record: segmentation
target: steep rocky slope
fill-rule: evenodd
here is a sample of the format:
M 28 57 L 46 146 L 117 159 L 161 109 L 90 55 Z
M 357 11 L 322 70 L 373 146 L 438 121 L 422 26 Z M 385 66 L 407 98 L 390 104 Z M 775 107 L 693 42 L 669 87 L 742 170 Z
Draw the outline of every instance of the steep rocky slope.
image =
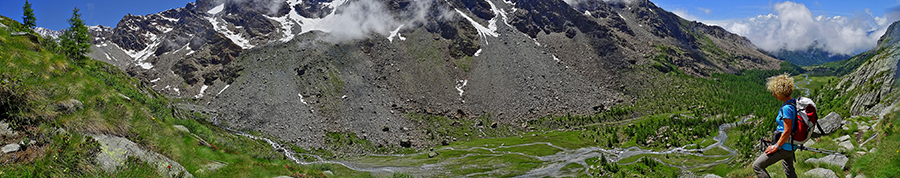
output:
M 521 0 L 374 1 L 266 1 L 241 3 L 199 0 L 184 7 L 149 15 L 127 16 L 109 33 L 99 34 L 91 57 L 117 65 L 160 92 L 176 97 L 189 98 L 215 116 L 210 120 L 245 130 L 259 131 L 303 147 L 314 148 L 329 148 L 329 133 L 351 133 L 375 146 L 399 147 L 402 140 L 409 140 L 405 146 L 424 147 L 455 139 L 436 135 L 424 123 L 410 118 L 418 114 L 443 116 L 454 120 L 484 118 L 512 129 L 523 129 L 527 120 L 548 115 L 574 114 L 581 115 L 603 112 L 617 106 L 628 106 L 638 94 L 627 88 L 647 83 L 648 78 L 634 71 L 647 69 L 706 77 L 714 73 L 734 73 L 744 69 L 777 69 L 781 62 L 761 52 L 745 38 L 729 33 L 721 28 L 685 20 L 646 1 L 619 3 L 598 1 L 570 4 L 560 0 L 549 1 Z M 481 130 L 492 128 L 490 123 L 471 127 Z M 349 150 L 363 152 L 372 150 Z
M 898 96 L 895 88 L 898 84 L 896 80 L 900 75 L 898 72 L 898 60 L 900 60 L 898 53 L 900 49 L 900 23 L 894 22 L 888 29 L 886 33 L 880 38 L 876 47 L 870 51 L 861 54 L 849 60 L 854 61 L 858 61 L 862 64 L 850 73 L 840 78 L 840 81 L 825 90 L 838 91 L 839 94 L 832 96 L 826 95 L 824 99 L 829 100 L 846 101 L 845 105 L 849 106 L 849 113 L 855 115 L 879 115 L 882 110 L 895 104 Z

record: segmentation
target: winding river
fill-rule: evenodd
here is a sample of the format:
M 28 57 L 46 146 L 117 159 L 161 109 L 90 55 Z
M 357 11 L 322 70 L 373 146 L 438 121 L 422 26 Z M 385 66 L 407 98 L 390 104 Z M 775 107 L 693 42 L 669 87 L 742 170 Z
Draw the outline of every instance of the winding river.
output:
M 470 151 L 481 150 L 489 150 L 490 154 L 471 153 L 455 158 L 450 158 L 441 163 L 431 164 L 425 164 L 421 166 L 405 167 L 373 165 L 351 162 L 326 160 L 317 155 L 296 153 L 288 148 L 267 138 L 259 137 L 229 128 L 218 124 L 214 115 L 213 120 L 215 124 L 238 135 L 254 139 L 263 140 L 270 144 L 273 150 L 283 153 L 289 159 L 299 164 L 305 165 L 326 163 L 342 165 L 352 170 L 388 174 L 395 172 L 404 172 L 416 175 L 434 174 L 432 170 L 439 170 L 447 161 L 473 156 L 500 156 L 510 154 L 525 156 L 549 163 L 551 163 L 516 177 L 564 176 L 565 172 L 561 169 L 565 166 L 572 163 L 579 164 L 586 168 L 590 167 L 585 160 L 603 155 L 610 161 L 617 162 L 630 157 L 642 155 L 663 155 L 670 154 L 689 155 L 707 158 L 724 158 L 711 163 L 687 166 L 671 164 L 655 159 L 656 161 L 666 165 L 679 168 L 683 170 L 718 165 L 731 160 L 737 155 L 736 151 L 723 144 L 728 138 L 726 131 L 737 125 L 747 121 L 751 117 L 745 117 L 735 123 L 728 123 L 718 126 L 718 135 L 713 138 L 715 143 L 700 149 L 688 149 L 697 145 L 691 144 L 659 151 L 644 149 L 634 146 L 626 148 L 616 148 L 608 149 L 597 147 L 590 147 L 575 149 L 568 149 L 545 142 L 540 142 L 500 146 L 491 148 L 485 147 L 474 147 L 463 149 L 447 147 L 437 149 L 433 151 L 450 150 L 466 150 Z M 516 152 L 500 151 L 496 149 L 527 146 L 544 145 L 562 150 L 553 155 L 537 156 Z M 729 153 L 724 155 L 704 155 L 703 152 L 719 147 Z M 368 156 L 379 156 L 398 157 L 415 156 L 428 153 L 423 151 L 415 154 L 394 154 L 390 155 L 370 154 Z M 307 161 L 296 158 L 299 156 L 313 157 L 316 161 Z M 491 173 L 492 171 L 468 174 L 467 177 Z M 584 169 L 585 174 L 589 174 L 588 169 Z M 693 116 L 681 115 L 686 118 Z M 633 164 L 633 162 L 618 164 Z

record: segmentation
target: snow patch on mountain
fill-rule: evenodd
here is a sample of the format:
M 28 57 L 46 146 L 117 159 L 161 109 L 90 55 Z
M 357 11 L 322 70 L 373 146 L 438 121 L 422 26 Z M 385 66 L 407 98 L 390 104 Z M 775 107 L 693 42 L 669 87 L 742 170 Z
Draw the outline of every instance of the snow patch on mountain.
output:
M 207 85 L 203 85 L 201 88 L 200 92 L 196 95 L 193 97 L 198 98 L 199 98 L 203 97 L 205 90 L 209 88 L 208 87 Z
M 218 96 L 219 95 L 229 87 L 230 87 L 230 85 L 226 85 L 224 88 L 219 91 L 216 95 Z
M 216 31 L 228 38 L 233 42 L 244 49 L 248 49 L 254 47 L 254 45 L 250 44 L 249 40 L 242 37 L 240 33 L 237 33 L 232 31 L 228 29 L 225 23 L 220 22 L 218 21 L 222 19 L 210 17 L 205 17 L 212 25 Z M 237 28 L 241 28 L 243 27 L 237 26 L 235 27 Z
M 40 35 L 45 38 L 49 38 L 56 39 L 61 35 L 64 33 L 61 31 L 52 30 L 41 27 L 36 27 L 32 29 L 34 31 Z
M 217 6 L 213 8 L 208 11 L 207 12 L 207 13 L 212 14 L 217 14 L 221 12 L 222 11 L 223 11 L 225 3 L 224 5 L 224 3 L 222 4 Z
M 108 60 L 116 60 L 114 58 L 110 57 L 108 52 L 104 52 L 104 54 Z
M 491 7 L 491 11 L 494 13 L 495 17 L 489 20 L 487 26 L 482 25 L 477 22 L 467 15 L 458 9 L 455 9 L 457 13 L 467 20 L 475 27 L 479 34 L 482 38 L 486 38 L 488 36 L 497 37 L 500 35 L 497 31 L 497 26 L 496 21 L 497 23 L 498 18 L 502 18 L 504 25 L 511 26 L 508 22 L 508 18 L 507 14 L 504 10 L 499 8 L 494 4 L 490 1 L 486 1 Z M 485 43 L 488 44 L 487 40 L 485 40 Z
M 480 24 L 458 9 L 455 9 L 457 13 L 470 22 L 476 29 L 479 33 L 479 34 L 482 38 L 486 38 L 487 36 L 498 37 L 499 37 L 499 33 L 496 32 L 497 29 L 496 24 L 496 17 L 491 19 L 489 22 L 488 28 Z M 486 39 L 485 42 L 487 43 Z
M 145 62 L 145 60 L 152 56 L 155 48 L 161 43 L 156 40 L 156 35 L 147 35 L 149 34 L 153 34 L 148 32 L 145 36 L 152 36 L 151 41 L 157 41 L 152 44 L 139 51 L 133 50 L 126 50 L 114 43 L 112 43 L 115 47 L 124 52 L 131 57 L 132 60 L 134 60 L 136 65 L 141 67 L 144 69 L 150 69 L 154 66 L 148 62 Z
M 399 31 L 402 29 L 403 25 L 398 26 L 395 30 L 391 31 L 391 35 L 388 38 L 389 41 L 392 42 L 394 38 L 394 37 L 398 37 L 401 41 L 405 41 L 407 39 L 400 34 L 399 35 Z
M 278 22 L 282 27 L 282 38 L 278 41 L 285 42 L 289 41 L 295 37 L 292 31 L 294 24 L 294 23 L 289 20 L 290 16 L 275 17 L 271 17 L 267 15 L 264 15 L 265 17 Z
M 455 88 L 457 89 L 459 93 L 458 93 L 461 98 L 464 92 L 464 90 L 462 88 L 466 86 L 468 81 L 466 80 L 458 80 L 457 85 Z
M 306 103 L 303 96 L 301 95 L 303 94 L 298 94 L 298 95 L 300 98 L 300 102 L 306 105 L 308 105 L 307 101 Z

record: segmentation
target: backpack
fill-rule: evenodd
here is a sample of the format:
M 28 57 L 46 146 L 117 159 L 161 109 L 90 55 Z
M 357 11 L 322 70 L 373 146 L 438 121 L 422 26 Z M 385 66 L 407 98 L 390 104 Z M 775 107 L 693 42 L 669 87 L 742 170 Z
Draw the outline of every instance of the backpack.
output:
M 819 131 L 824 134 L 824 132 L 817 122 L 818 118 L 816 107 L 814 102 L 809 98 L 804 97 L 800 97 L 793 102 L 789 101 L 789 102 L 785 104 L 794 104 L 796 109 L 797 119 L 794 119 L 793 124 L 796 129 L 792 129 L 791 136 L 791 143 L 794 144 L 801 145 L 807 141 L 811 137 L 812 133 L 810 128 L 813 126 L 818 126 Z

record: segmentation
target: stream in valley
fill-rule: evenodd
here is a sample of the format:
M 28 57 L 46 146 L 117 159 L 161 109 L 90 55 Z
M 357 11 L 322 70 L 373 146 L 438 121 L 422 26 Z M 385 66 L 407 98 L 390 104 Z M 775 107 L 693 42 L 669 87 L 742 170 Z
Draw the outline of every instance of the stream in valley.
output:
M 454 158 L 449 158 L 441 162 L 433 164 L 424 164 L 420 166 L 404 166 L 374 165 L 370 163 L 361 163 L 345 161 L 326 160 L 317 155 L 296 153 L 287 147 L 269 139 L 252 135 L 223 126 L 218 123 L 214 116 L 213 123 L 238 135 L 265 141 L 276 151 L 282 153 L 289 159 L 299 164 L 307 165 L 312 164 L 337 164 L 356 171 L 372 172 L 378 174 L 390 174 L 396 172 L 403 172 L 415 175 L 428 175 L 437 174 L 447 162 L 472 156 L 492 156 L 519 155 L 536 159 L 544 162 L 544 165 L 517 177 L 530 177 L 561 176 L 570 174 L 563 170 L 563 167 L 572 163 L 581 165 L 585 168 L 590 168 L 585 160 L 603 155 L 610 161 L 615 162 L 635 156 L 648 155 L 669 155 L 692 156 L 707 158 L 720 158 L 710 163 L 687 165 L 683 163 L 679 164 L 672 164 L 653 158 L 657 162 L 684 170 L 721 164 L 732 160 L 738 153 L 724 144 L 728 137 L 725 131 L 752 118 L 746 117 L 735 123 L 727 123 L 719 126 L 717 135 L 713 139 L 715 143 L 700 149 L 689 149 L 698 145 L 691 144 L 659 151 L 641 148 L 634 146 L 626 148 L 617 148 L 607 149 L 599 147 L 590 147 L 575 149 L 568 149 L 546 142 L 539 142 L 511 145 L 503 145 L 496 147 L 474 147 L 462 149 L 460 148 L 446 147 L 433 150 L 437 152 L 444 150 L 486 151 L 491 153 L 470 153 Z M 497 151 L 498 149 L 528 146 L 543 145 L 562 150 L 553 155 L 537 156 L 519 152 Z M 402 158 L 416 156 L 429 153 L 426 151 L 414 154 L 394 154 L 390 155 L 370 154 L 365 156 L 394 157 Z M 729 154 L 719 155 L 706 155 L 702 153 L 715 148 L 724 149 Z M 487 176 L 495 172 L 491 171 L 474 173 L 466 175 L 466 177 L 479 176 Z M 309 161 L 298 159 L 298 155 L 315 159 L 315 161 Z M 584 169 L 584 173 L 589 175 L 588 169 Z M 618 164 L 632 164 L 636 161 Z M 692 116 L 681 115 L 686 118 Z

